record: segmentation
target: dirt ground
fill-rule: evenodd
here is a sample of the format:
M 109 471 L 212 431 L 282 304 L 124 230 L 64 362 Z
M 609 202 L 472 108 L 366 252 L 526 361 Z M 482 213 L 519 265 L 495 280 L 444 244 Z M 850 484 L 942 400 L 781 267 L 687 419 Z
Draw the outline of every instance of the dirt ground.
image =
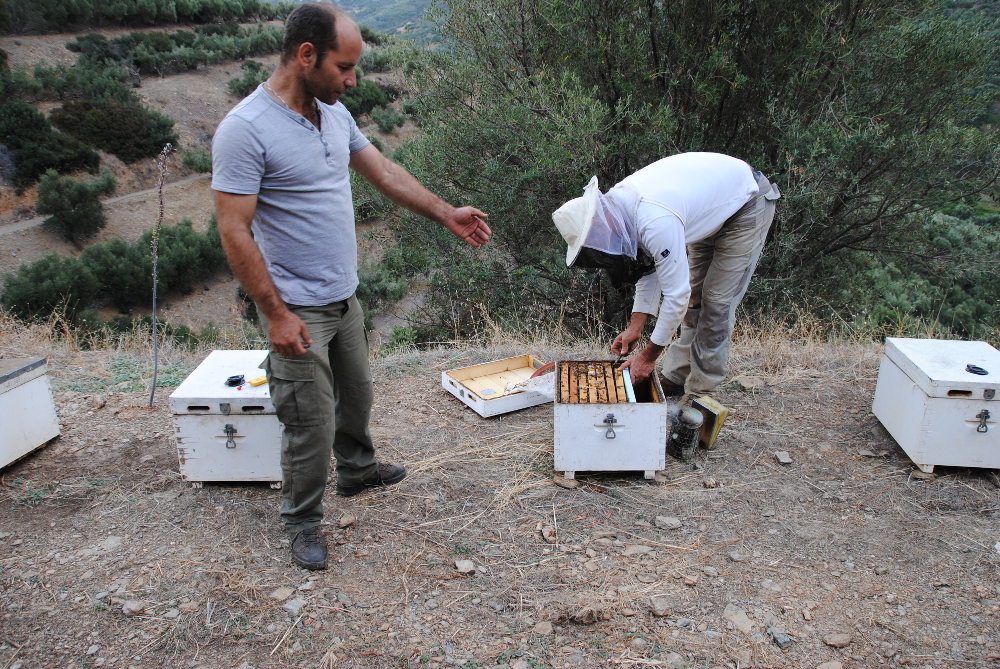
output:
M 922 477 L 870 412 L 879 352 L 873 347 L 832 347 L 786 341 L 740 342 L 733 363 L 740 383 L 730 383 L 715 397 L 732 410 L 715 451 L 699 451 L 690 463 L 671 459 L 657 482 L 624 472 L 581 474 L 575 490 L 554 483 L 551 403 L 490 419 L 481 418 L 440 388 L 440 371 L 530 350 L 544 359 L 599 358 L 601 353 L 522 344 L 486 349 L 455 348 L 403 353 L 375 360 L 376 401 L 373 428 L 382 458 L 408 465 L 409 476 L 391 489 L 343 500 L 328 489 L 325 529 L 332 540 L 330 569 L 312 573 L 293 567 L 276 513 L 280 493 L 263 484 L 208 484 L 197 490 L 181 479 L 167 388 L 160 389 L 153 408 L 147 408 L 148 362 L 132 353 L 78 352 L 9 335 L 0 341 L 0 355 L 47 354 L 63 434 L 47 446 L 1 472 L 0 536 L 9 549 L 0 559 L 0 667 L 26 669 L 41 667 L 511 667 L 1000 667 L 1000 492 L 995 472 L 950 467 Z M 168 350 L 160 369 L 175 385 L 204 355 Z M 457 570 L 460 559 L 474 563 L 472 574 Z M 791 464 L 778 464 L 776 451 L 788 451 Z

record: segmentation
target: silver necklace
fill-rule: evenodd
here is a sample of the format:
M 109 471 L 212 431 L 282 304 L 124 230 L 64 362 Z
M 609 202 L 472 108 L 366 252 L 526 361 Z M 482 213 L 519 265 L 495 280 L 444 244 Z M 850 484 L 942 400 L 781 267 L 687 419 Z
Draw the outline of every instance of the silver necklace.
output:
M 265 90 L 279 101 L 287 109 L 296 113 L 300 113 L 292 109 L 285 100 L 273 87 L 269 82 L 269 80 L 265 80 L 263 83 Z M 314 98 L 314 109 L 317 119 L 319 119 L 319 110 L 318 105 Z
M 273 87 L 270 83 L 269 80 L 265 80 L 263 83 L 265 90 L 283 104 L 289 110 L 293 111 L 284 99 Z

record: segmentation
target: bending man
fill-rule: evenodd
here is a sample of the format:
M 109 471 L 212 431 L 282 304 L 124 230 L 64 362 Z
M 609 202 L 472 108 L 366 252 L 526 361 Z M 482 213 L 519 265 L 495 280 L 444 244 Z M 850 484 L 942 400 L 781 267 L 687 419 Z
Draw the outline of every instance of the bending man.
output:
M 658 317 L 648 344 L 622 366 L 630 368 L 633 381 L 640 384 L 654 372 L 659 355 L 667 350 L 662 370 L 664 389 L 670 395 L 706 393 L 717 387 L 726 375 L 736 308 L 743 298 L 762 251 L 780 194 L 776 186 L 740 159 L 713 153 L 684 153 L 662 159 L 642 168 L 602 195 L 595 176 L 585 188 L 583 196 L 567 202 L 551 215 L 567 244 L 567 266 L 607 269 L 613 285 L 636 284 L 634 306 L 628 327 L 612 342 L 611 351 L 621 356 L 633 352 L 650 317 Z M 679 325 L 682 331 L 677 341 L 670 342 Z

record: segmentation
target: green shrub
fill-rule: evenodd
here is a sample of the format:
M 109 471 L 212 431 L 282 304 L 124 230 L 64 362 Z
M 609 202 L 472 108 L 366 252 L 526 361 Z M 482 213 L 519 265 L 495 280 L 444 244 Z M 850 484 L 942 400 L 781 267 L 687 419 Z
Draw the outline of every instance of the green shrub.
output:
M 363 41 L 376 46 L 381 45 L 385 39 L 384 35 L 373 30 L 366 25 L 360 25 L 360 29 Z
M 391 107 L 375 108 L 371 114 L 372 119 L 384 133 L 390 133 L 397 127 L 401 127 L 405 122 L 406 116 Z
M 6 0 L 0 7 L 0 31 L 13 29 L 17 32 L 48 32 L 67 29 L 77 25 L 105 26 L 148 26 L 173 23 L 196 23 L 248 21 L 264 21 L 286 16 L 295 5 L 287 2 L 273 4 L 262 0 L 122 0 L 112 2 L 97 0 Z
M 123 312 L 133 305 L 147 303 L 152 298 L 152 265 L 149 242 L 151 236 L 149 231 L 131 245 L 119 239 L 89 246 L 78 258 L 61 259 L 54 254 L 21 267 L 16 275 L 7 275 L 0 303 L 18 316 L 25 318 L 46 317 L 54 310 L 61 310 L 73 319 L 95 302 L 109 302 Z M 187 218 L 176 225 L 161 228 L 159 245 L 160 278 L 158 296 L 170 291 L 190 292 L 195 281 L 210 275 L 223 266 L 225 260 L 214 219 L 204 233 L 194 231 L 191 222 Z
M 193 283 L 225 265 L 225 258 L 214 222 L 204 234 L 194 231 L 192 222 L 187 218 L 175 225 L 161 228 L 158 246 L 159 250 L 158 269 L 160 295 L 169 291 L 175 291 L 187 294 L 193 290 Z M 138 243 L 148 250 L 152 233 L 148 231 L 143 234 Z
M 44 223 L 56 230 L 68 241 L 77 242 L 96 233 L 107 224 L 99 197 L 113 192 L 115 186 L 115 179 L 109 170 L 105 170 L 99 179 L 89 182 L 78 181 L 69 177 L 61 177 L 53 170 L 48 170 L 40 180 L 36 208 L 38 213 L 49 216 Z
M 102 299 L 108 300 L 120 311 L 125 312 L 134 305 L 144 303 L 152 297 L 152 265 L 149 251 L 137 244 L 130 244 L 120 239 L 113 239 L 106 243 L 92 245 L 85 249 L 80 257 L 81 262 L 97 277 L 99 282 L 98 293 Z
M 92 271 L 76 258 L 61 258 L 53 253 L 33 263 L 22 265 L 15 274 L 6 275 L 0 303 L 12 313 L 26 319 L 50 316 L 53 311 L 60 311 L 72 318 L 79 310 L 92 302 L 99 289 L 99 281 Z
M 137 104 L 111 99 L 70 101 L 51 113 L 51 121 L 58 128 L 82 141 L 114 154 L 125 162 L 130 163 L 145 157 L 154 157 L 161 151 L 164 144 L 177 142 L 177 137 L 173 130 L 173 121 L 166 116 Z
M 379 152 L 384 153 L 384 145 L 378 137 L 372 136 L 367 136 L 367 138 L 371 143 Z
M 388 70 L 392 67 L 392 60 L 386 49 L 366 49 L 362 54 L 358 65 L 366 72 L 384 72 Z
M 356 118 L 369 112 L 376 107 L 385 106 L 389 101 L 389 94 L 385 89 L 371 81 L 364 79 L 359 79 L 357 87 L 347 90 L 339 99 Z
M 270 76 L 271 71 L 264 68 L 262 64 L 255 60 L 247 60 L 241 64 L 241 76 L 229 80 L 227 87 L 228 91 L 232 94 L 239 97 L 244 97 L 248 95 Z
M 11 100 L 0 105 L 0 142 L 12 151 L 15 169 L 13 181 L 18 190 L 33 184 L 46 170 L 53 169 L 61 173 L 82 169 L 95 170 L 99 164 L 99 156 L 75 138 L 53 132 L 48 120 L 27 103 L 17 100 Z
M 212 169 L 212 159 L 210 151 L 200 150 L 183 151 L 182 164 L 189 169 L 195 172 L 206 173 L 211 173 Z

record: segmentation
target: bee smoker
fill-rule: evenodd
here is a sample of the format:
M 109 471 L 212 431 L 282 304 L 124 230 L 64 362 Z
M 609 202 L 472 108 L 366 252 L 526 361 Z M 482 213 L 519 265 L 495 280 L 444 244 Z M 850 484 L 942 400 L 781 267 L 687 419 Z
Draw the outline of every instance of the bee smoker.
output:
M 671 424 L 666 446 L 667 454 L 675 458 L 685 461 L 690 459 L 698 445 L 700 432 L 703 421 L 703 414 L 693 407 L 682 407 L 671 416 Z

